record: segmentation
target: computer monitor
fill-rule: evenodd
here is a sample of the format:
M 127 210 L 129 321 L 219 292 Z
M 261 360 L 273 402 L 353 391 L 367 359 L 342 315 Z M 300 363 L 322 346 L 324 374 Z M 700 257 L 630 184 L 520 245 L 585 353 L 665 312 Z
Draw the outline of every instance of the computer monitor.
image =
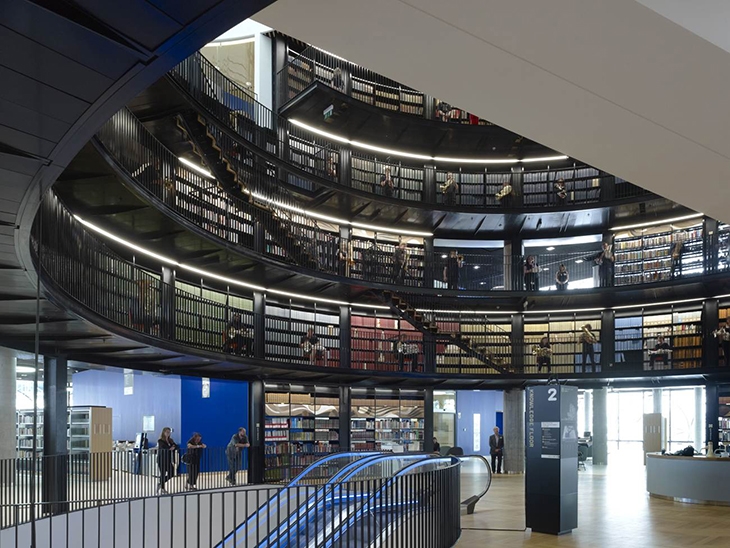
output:
M 583 437 L 585 438 L 589 438 L 591 437 L 591 433 L 590 431 L 586 431 L 583 433 Z

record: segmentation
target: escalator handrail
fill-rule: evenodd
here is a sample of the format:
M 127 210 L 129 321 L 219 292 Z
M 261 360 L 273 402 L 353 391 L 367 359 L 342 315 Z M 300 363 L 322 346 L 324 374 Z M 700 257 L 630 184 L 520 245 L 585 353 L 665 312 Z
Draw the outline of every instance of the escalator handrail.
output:
M 478 459 L 483 461 L 489 474 L 489 478 L 485 488 L 480 494 L 475 495 L 479 500 L 486 494 L 489 489 L 491 485 L 493 474 L 490 463 L 484 456 L 476 454 L 470 455 L 463 455 L 455 458 L 457 458 L 461 460 L 466 459 Z M 462 504 L 465 502 L 464 500 Z
M 366 502 L 361 505 L 359 509 L 354 510 L 351 515 L 347 516 L 344 521 L 339 524 L 337 528 L 330 533 L 330 538 L 324 537 L 322 545 L 326 548 L 333 545 L 335 539 L 342 535 L 343 531 L 343 527 L 348 528 L 374 506 L 373 502 L 379 498 L 386 489 L 390 488 L 393 483 L 399 478 L 410 473 L 417 468 L 426 465 L 442 463 L 447 460 L 451 466 L 444 467 L 444 469 L 453 466 L 460 466 L 461 462 L 458 457 L 450 456 L 446 457 L 434 457 L 421 460 L 402 469 L 391 478 L 374 493 L 370 497 Z
M 306 516 L 306 514 L 312 506 L 316 506 L 320 501 L 325 500 L 328 495 L 334 491 L 335 487 L 351 479 L 352 477 L 368 467 L 385 461 L 405 458 L 422 460 L 427 459 L 430 455 L 421 453 L 407 454 L 400 454 L 396 453 L 390 454 L 377 453 L 377 455 L 369 458 L 356 461 L 347 466 L 340 471 L 295 510 L 284 520 L 280 524 L 275 531 L 259 546 L 263 547 L 276 546 L 283 532 L 288 530 L 291 525 L 295 525 L 299 519 Z

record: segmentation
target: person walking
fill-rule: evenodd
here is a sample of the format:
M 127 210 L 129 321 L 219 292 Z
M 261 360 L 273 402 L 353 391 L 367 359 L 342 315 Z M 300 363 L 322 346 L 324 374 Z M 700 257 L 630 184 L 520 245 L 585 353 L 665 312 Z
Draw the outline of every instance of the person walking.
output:
M 192 436 L 187 443 L 187 450 L 184 461 L 187 467 L 188 474 L 187 483 L 187 490 L 197 490 L 196 484 L 200 471 L 200 464 L 202 457 L 202 451 L 207 447 L 202 441 L 202 437 L 198 432 L 194 432 Z
M 503 456 L 504 440 L 503 436 L 500 434 L 499 427 L 494 426 L 493 430 L 494 434 L 489 437 L 489 442 L 492 470 L 497 474 L 501 474 Z
M 160 475 L 160 479 L 158 487 L 157 494 L 169 494 L 165 488 L 166 482 L 174 476 L 173 458 L 174 453 L 180 449 L 171 436 L 171 427 L 164 427 L 157 442 L 157 462 Z
M 229 473 L 226 477 L 226 479 L 230 485 L 236 485 L 236 478 L 237 472 L 241 467 L 243 450 L 250 447 L 249 439 L 246 434 L 246 428 L 240 427 L 237 433 L 233 435 L 226 449 L 226 455 L 229 467 Z

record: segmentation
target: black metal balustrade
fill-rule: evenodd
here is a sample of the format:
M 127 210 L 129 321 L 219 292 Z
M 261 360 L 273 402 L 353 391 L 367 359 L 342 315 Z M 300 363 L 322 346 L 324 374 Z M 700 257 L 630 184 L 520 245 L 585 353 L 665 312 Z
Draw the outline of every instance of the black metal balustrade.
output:
M 425 256 L 422 244 L 409 242 L 406 249 L 406 261 L 403 268 L 395 268 L 396 244 L 387 240 L 370 240 L 358 237 L 342 238 L 339 233 L 340 227 L 332 222 L 322 224 L 301 212 L 296 205 L 296 199 L 278 183 L 274 166 L 257 164 L 254 157 L 227 134 L 211 124 L 204 125 L 205 137 L 212 140 L 211 148 L 223 159 L 235 178 L 234 188 L 226 189 L 216 180 L 190 167 L 157 141 L 129 111 L 124 108 L 98 131 L 97 143 L 125 175 L 128 183 L 154 200 L 163 208 L 225 242 L 254 254 L 321 272 L 380 284 L 477 291 L 557 289 L 556 276 L 561 263 L 567 268 L 569 282 L 559 286 L 566 289 L 597 287 L 602 284 L 593 257 L 578 253 L 542 254 L 537 257 L 539 271 L 535 283 L 525 283 L 524 266 L 527 255 L 503 256 L 500 250 L 460 254 L 459 268 L 448 267 L 451 250 L 436 251 L 431 258 Z M 649 268 L 642 270 L 639 276 L 625 276 L 627 266 L 618 265 L 616 285 L 631 285 L 667 280 L 670 273 Z M 697 275 L 712 269 L 698 266 L 696 262 L 689 267 L 672 270 L 674 278 Z M 256 224 L 265 231 L 265 246 L 257 247 L 254 233 Z M 433 280 L 426 279 L 426 264 L 433 264 Z
M 32 243 L 44 282 L 51 284 L 95 314 L 122 327 L 152 338 L 197 350 L 251 359 L 263 358 L 276 363 L 319 368 L 341 367 L 339 320 L 337 308 L 267 302 L 264 317 L 259 319 L 264 331 L 264 349 L 255 349 L 257 319 L 250 298 L 206 288 L 206 298 L 182 288 L 195 288 L 178 283 L 175 287 L 162 282 L 160 276 L 124 259 L 96 240 L 62 205 L 53 194 L 42 205 L 43 234 L 35 227 Z M 535 346 L 546 336 L 554 347 L 556 373 L 593 373 L 595 368 L 587 369 L 581 340 L 583 319 L 567 311 L 541 320 L 518 336 L 511 333 L 510 318 L 519 311 L 490 312 L 442 310 L 437 297 L 409 295 L 380 294 L 380 301 L 398 310 L 386 316 L 389 322 L 400 317 L 402 326 L 378 321 L 378 311 L 352 314 L 350 367 L 377 372 L 419 372 L 429 352 L 435 355 L 436 372 L 461 375 L 524 374 L 538 373 Z M 603 360 L 604 365 L 616 362 L 616 369 L 639 371 L 653 369 L 682 369 L 703 367 L 699 313 L 691 310 L 692 318 L 680 309 L 672 309 L 668 319 L 653 320 L 642 329 L 642 311 L 624 327 L 617 318 L 614 357 Z M 673 346 L 673 353 L 663 358 L 651 352 L 660 334 Z M 312 327 L 321 347 L 310 353 L 303 348 L 302 337 Z M 601 342 L 598 336 L 590 366 L 601 360 Z M 569 326 L 553 327 L 553 322 L 570 316 Z M 397 344 L 401 335 L 409 351 L 399 351 Z M 538 316 L 524 316 L 527 321 Z
M 407 160 L 352 151 L 348 174 L 341 172 L 340 154 L 350 146 L 314 134 L 277 115 L 253 99 L 246 90 L 224 76 L 200 54 L 194 54 L 169 72 L 171 79 L 211 117 L 223 132 L 231 132 L 243 147 L 283 162 L 288 171 L 285 182 L 311 192 L 318 192 L 328 188 L 349 188 L 388 198 L 448 207 L 459 210 L 557 208 L 579 205 L 604 204 L 651 194 L 643 189 L 587 166 L 561 166 L 556 169 L 516 171 L 500 169 L 454 167 L 447 169 L 435 167 L 433 161 Z M 522 194 L 502 198 L 496 197 L 506 181 L 522 189 Z M 444 195 L 442 188 L 448 173 L 452 173 L 459 189 L 452 195 Z M 393 186 L 391 191 L 380 183 L 386 167 L 390 167 Z M 557 186 L 560 179 L 565 183 L 563 191 Z
M 262 548 L 275 545 L 333 547 L 385 545 L 395 548 L 448 548 L 456 543 L 460 535 L 460 462 L 454 458 L 429 458 L 392 476 L 374 469 L 369 476 L 335 483 L 304 482 L 281 488 L 265 487 L 230 488 L 222 491 L 187 493 L 166 497 L 136 498 L 120 501 L 102 500 L 90 507 L 83 505 L 58 511 L 57 502 L 39 503 L 40 515 L 50 515 L 32 523 L 24 523 L 24 515 L 28 513 L 29 503 L 10 504 L 1 508 L 16 518 L 0 531 L 0 542 L 4 548 L 18 548 L 31 545 L 32 534 L 37 545 L 50 548 L 93 547 L 132 547 L 151 542 L 158 546 L 223 547 Z

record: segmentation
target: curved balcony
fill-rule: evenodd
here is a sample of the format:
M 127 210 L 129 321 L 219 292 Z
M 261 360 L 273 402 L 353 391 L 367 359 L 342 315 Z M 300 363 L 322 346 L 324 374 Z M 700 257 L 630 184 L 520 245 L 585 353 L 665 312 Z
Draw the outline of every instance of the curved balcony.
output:
M 271 298 L 221 289 L 212 284 L 247 284 L 217 277 L 169 258 L 150 256 L 143 247 L 135 246 L 136 261 L 126 260 L 87 232 L 80 221 L 67 211 L 53 195 L 44 201 L 41 222 L 35 225 L 32 250 L 44 284 L 73 311 L 129 338 L 208 357 L 224 357 L 230 362 L 212 373 L 220 375 L 259 375 L 267 371 L 291 378 L 323 374 L 352 381 L 376 375 L 407 379 L 410 384 L 431 384 L 442 381 L 467 386 L 488 383 L 517 383 L 522 378 L 548 373 L 538 369 L 539 346 L 546 336 L 551 345 L 551 373 L 575 379 L 716 374 L 717 358 L 713 362 L 709 328 L 728 314 L 727 300 L 705 306 L 702 299 L 669 303 L 651 302 L 613 309 L 612 315 L 598 309 L 573 312 L 446 311 L 434 309 L 434 301 L 404 299 L 395 295 L 384 295 L 379 305 L 320 302 L 276 301 L 276 292 L 270 289 Z M 139 264 L 145 261 L 169 266 L 202 282 L 196 285 L 179 279 L 168 284 L 160 274 Z M 671 341 L 672 352 L 668 357 L 649 352 L 660 335 Z M 311 353 L 301 343 L 309 328 L 318 336 Z M 589 324 L 596 341 L 587 352 L 582 335 Z M 255 309 L 256 298 L 265 304 Z M 715 307 L 714 320 L 707 314 Z
M 492 159 L 458 161 L 408 153 L 400 157 L 386 150 L 380 155 L 357 148 L 358 144 L 339 138 L 327 138 L 305 129 L 274 113 L 256 101 L 247 91 L 228 79 L 198 53 L 169 72 L 170 79 L 208 118 L 206 125 L 214 124 L 238 143 L 276 165 L 290 171 L 286 182 L 296 188 L 311 192 L 333 189 L 380 201 L 416 208 L 448 211 L 521 213 L 531 210 L 551 210 L 558 211 L 613 206 L 623 203 L 658 198 L 647 191 L 588 166 L 558 160 L 556 168 L 525 170 L 518 160 L 507 160 L 506 165 L 515 164 L 519 169 L 493 168 Z M 449 173 L 453 175 L 457 190 L 452 194 L 441 191 Z M 380 183 L 386 167 L 390 168 L 393 185 Z M 513 190 L 503 198 L 498 197 L 507 183 Z M 560 179 L 565 185 L 564 191 L 556 187 Z
M 157 141 L 129 111 L 121 110 L 96 135 L 96 145 L 115 167 L 127 185 L 164 213 L 219 244 L 244 255 L 306 274 L 356 285 L 385 289 L 404 288 L 434 293 L 482 295 L 497 291 L 542 295 L 547 290 L 577 290 L 584 293 L 595 287 L 636 286 L 659 283 L 677 283 L 727 269 L 727 254 L 723 250 L 730 239 L 730 227 L 722 224 L 718 232 L 723 241 L 708 238 L 700 217 L 648 232 L 619 234 L 614 240 L 616 262 L 612 271 L 596 264 L 600 261 L 600 242 L 579 250 L 560 253 L 540 253 L 537 257 L 537 272 L 526 273 L 526 255 L 505 255 L 498 241 L 494 247 L 460 253 L 430 237 L 391 229 L 382 232 L 343 220 L 309 214 L 298 207 L 296 198 L 282 189 L 275 169 L 258 165 L 254 158 L 243 153 L 231 137 L 214 126 L 206 126 L 206 145 L 225 162 L 209 173 L 179 158 Z M 566 265 L 567 284 L 557 284 L 559 266 Z M 404 241 L 404 249 L 398 249 L 399 240 Z M 201 141 L 197 150 L 207 147 Z

